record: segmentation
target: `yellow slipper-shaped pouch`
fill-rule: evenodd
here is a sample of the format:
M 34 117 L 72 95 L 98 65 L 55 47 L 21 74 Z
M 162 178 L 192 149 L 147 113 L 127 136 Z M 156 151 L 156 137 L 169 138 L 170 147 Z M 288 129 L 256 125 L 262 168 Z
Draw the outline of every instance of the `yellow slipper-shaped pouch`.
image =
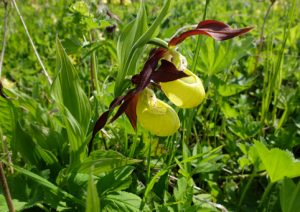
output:
M 205 91 L 201 80 L 193 73 L 187 69 L 183 71 L 190 76 L 173 81 L 164 83 L 160 83 L 162 89 L 165 94 L 169 99 L 172 102 L 177 106 L 183 108 L 191 108 L 196 106 L 200 104 L 203 100 L 205 96 Z
M 136 112 L 138 121 L 142 127 L 149 131 L 149 132 L 158 136 L 169 136 L 173 134 L 178 130 L 180 126 L 180 122 L 179 118 L 177 114 L 172 107 L 160 100 L 156 98 L 155 93 L 151 90 L 147 88 L 140 94 L 137 104 Z

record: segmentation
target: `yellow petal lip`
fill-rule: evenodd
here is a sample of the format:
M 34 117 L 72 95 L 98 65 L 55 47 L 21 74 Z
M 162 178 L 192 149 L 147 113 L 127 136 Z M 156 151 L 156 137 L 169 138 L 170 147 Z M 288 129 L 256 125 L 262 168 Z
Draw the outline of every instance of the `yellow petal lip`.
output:
M 156 98 L 156 97 L 153 91 L 147 88 L 140 94 L 137 104 L 137 108 L 136 110 L 138 123 L 145 129 L 151 133 L 158 136 L 169 136 L 177 132 L 180 126 L 180 122 L 179 118 L 177 114 L 171 106 Z
M 163 83 L 160 84 L 163 91 L 170 101 L 174 103 L 177 106 L 181 108 L 190 108 L 198 106 L 203 100 L 205 97 L 205 91 L 201 80 L 193 73 L 187 69 L 183 71 L 190 77 L 185 77 L 174 81 Z

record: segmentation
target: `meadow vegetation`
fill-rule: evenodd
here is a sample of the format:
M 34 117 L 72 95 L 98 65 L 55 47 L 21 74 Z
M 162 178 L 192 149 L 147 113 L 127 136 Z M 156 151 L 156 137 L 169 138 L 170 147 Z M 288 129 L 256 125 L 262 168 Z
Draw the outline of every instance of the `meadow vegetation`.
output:
M 0 0 L 0 144 L 0 211 L 224 211 L 270 211 L 297 212 L 300 207 L 300 141 L 300 12 L 300 2 L 296 0 L 247 1 L 243 0 L 220 1 L 216 0 L 150 0 L 138 1 L 92 0 L 88 1 L 56 0 Z M 217 39 L 218 33 L 188 37 L 175 48 L 168 41 L 184 32 L 193 29 L 203 20 L 215 20 L 227 24 L 233 29 L 252 28 L 227 40 Z M 184 105 L 180 100 L 195 90 L 179 90 L 181 96 L 179 100 L 167 93 L 179 87 L 176 80 L 185 79 L 182 72 L 173 74 L 185 62 L 190 72 L 184 72 L 202 80 L 204 92 L 198 88 L 196 97 L 202 99 Z M 141 115 L 149 100 L 135 104 L 126 100 L 141 95 L 157 95 L 151 104 L 161 104 L 173 117 L 152 116 L 145 121 Z M 152 67 L 166 67 L 171 74 L 152 78 L 147 84 L 142 75 L 148 64 Z M 163 49 L 163 61 L 149 62 L 157 49 Z M 168 58 L 173 50 L 186 58 L 175 61 Z M 139 94 L 120 98 L 135 89 Z M 221 24 L 211 26 L 218 31 Z

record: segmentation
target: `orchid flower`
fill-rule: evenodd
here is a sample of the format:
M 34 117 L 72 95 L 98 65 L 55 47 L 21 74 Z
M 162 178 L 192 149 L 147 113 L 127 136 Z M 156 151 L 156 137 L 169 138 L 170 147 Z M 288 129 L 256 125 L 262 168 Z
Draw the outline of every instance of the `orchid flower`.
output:
M 136 87 L 128 91 L 126 95 L 120 96 L 113 100 L 108 110 L 101 115 L 95 124 L 91 140 L 89 144 L 89 153 L 93 146 L 92 142 L 97 132 L 103 128 L 108 121 L 110 113 L 118 106 L 120 106 L 115 114 L 111 119 L 110 123 L 117 119 L 124 111 L 131 123 L 132 127 L 136 130 L 137 122 L 151 133 L 160 136 L 168 136 L 173 134 L 180 128 L 180 122 L 177 114 L 171 106 L 156 98 L 155 93 L 149 88 L 150 84 L 158 85 L 172 103 L 181 108 L 191 108 L 200 104 L 205 97 L 205 91 L 201 80 L 193 73 L 187 69 L 187 63 L 185 57 L 175 51 L 175 47 L 187 38 L 191 36 L 202 34 L 211 37 L 216 40 L 226 40 L 246 33 L 253 28 L 249 27 L 240 29 L 233 29 L 228 25 L 218 21 L 211 20 L 207 20 L 199 23 L 195 29 L 186 31 L 171 39 L 168 44 L 169 48 L 157 48 L 151 53 L 142 70 L 139 74 L 133 76 L 131 81 Z

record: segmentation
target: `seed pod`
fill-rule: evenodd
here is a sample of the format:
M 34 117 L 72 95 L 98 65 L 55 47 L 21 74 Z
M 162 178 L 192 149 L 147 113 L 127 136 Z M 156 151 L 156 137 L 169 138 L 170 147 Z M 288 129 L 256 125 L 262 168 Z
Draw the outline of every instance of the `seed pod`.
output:
M 179 118 L 177 114 L 172 107 L 162 101 L 157 99 L 153 91 L 147 88 L 140 94 L 137 104 L 136 112 L 138 121 L 142 127 L 146 129 L 153 134 L 160 136 L 169 136 L 173 134 L 178 130 L 180 126 L 180 122 Z
M 185 77 L 174 81 L 163 83 L 160 84 L 163 91 L 169 99 L 172 102 L 177 106 L 183 108 L 191 108 L 196 106 L 200 104 L 203 100 L 205 96 L 205 91 L 202 82 L 197 76 L 187 69 L 183 71 L 190 77 Z

